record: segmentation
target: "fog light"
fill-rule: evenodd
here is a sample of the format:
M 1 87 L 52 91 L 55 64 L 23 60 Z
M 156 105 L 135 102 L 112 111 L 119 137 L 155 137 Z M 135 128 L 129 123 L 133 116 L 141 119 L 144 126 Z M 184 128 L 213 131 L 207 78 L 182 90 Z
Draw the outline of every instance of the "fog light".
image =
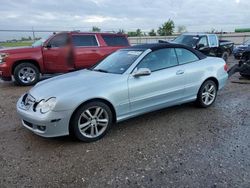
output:
M 46 130 L 46 126 L 37 126 L 37 129 L 41 131 L 45 131 Z

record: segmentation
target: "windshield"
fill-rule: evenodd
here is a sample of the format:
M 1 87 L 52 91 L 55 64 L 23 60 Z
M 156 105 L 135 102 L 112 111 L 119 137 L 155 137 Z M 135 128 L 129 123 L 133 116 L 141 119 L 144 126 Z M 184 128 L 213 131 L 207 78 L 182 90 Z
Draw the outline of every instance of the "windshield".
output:
M 133 63 L 142 53 L 144 51 L 134 50 L 120 50 L 118 51 L 117 51 L 107 57 L 96 66 L 93 70 L 96 71 L 104 72 L 108 73 L 123 74 Z
M 173 40 L 175 43 L 189 45 L 187 46 L 195 47 L 199 39 L 199 37 L 191 35 L 182 35 Z
M 32 47 L 38 47 L 43 45 L 43 43 L 51 36 L 47 36 L 49 37 L 42 38 L 36 41 L 32 44 Z

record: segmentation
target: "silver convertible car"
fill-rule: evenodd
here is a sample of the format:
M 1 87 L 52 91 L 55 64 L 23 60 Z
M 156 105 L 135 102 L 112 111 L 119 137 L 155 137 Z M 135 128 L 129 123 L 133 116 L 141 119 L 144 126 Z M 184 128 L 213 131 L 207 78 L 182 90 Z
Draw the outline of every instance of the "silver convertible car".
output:
M 223 59 L 218 58 L 208 57 L 193 49 L 183 45 L 166 43 L 168 44 L 148 44 L 131 47 L 119 50 L 107 57 L 93 68 L 70 73 L 52 78 L 39 83 L 28 92 L 22 96 L 17 103 L 17 110 L 22 119 L 23 125 L 34 133 L 44 137 L 53 137 L 71 134 L 82 141 L 88 142 L 95 141 L 104 136 L 114 123 L 122 121 L 132 117 L 156 110 L 171 106 L 194 101 L 201 107 L 208 107 L 213 104 L 216 98 L 218 90 L 224 86 L 228 78 L 227 67 Z

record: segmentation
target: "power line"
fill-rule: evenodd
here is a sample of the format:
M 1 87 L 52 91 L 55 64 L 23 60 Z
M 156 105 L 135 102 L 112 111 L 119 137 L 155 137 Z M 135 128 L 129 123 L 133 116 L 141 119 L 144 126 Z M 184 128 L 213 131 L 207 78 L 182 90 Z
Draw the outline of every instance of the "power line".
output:
M 62 32 L 67 30 L 25 30 L 27 29 L 23 30 L 22 29 L 20 30 L 6 29 L 1 29 L 0 32 Z

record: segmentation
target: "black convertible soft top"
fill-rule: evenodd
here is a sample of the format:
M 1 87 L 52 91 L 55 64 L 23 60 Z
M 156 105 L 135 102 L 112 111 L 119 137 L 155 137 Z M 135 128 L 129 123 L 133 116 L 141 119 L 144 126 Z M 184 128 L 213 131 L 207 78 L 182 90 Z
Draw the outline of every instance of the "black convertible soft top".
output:
M 151 44 L 143 44 L 132 46 L 128 48 L 125 49 L 130 50 L 144 50 L 151 49 L 153 51 L 160 49 L 167 48 L 184 48 L 194 53 L 199 59 L 203 59 L 207 57 L 207 56 L 200 52 L 188 46 L 180 44 L 172 43 L 153 43 Z

